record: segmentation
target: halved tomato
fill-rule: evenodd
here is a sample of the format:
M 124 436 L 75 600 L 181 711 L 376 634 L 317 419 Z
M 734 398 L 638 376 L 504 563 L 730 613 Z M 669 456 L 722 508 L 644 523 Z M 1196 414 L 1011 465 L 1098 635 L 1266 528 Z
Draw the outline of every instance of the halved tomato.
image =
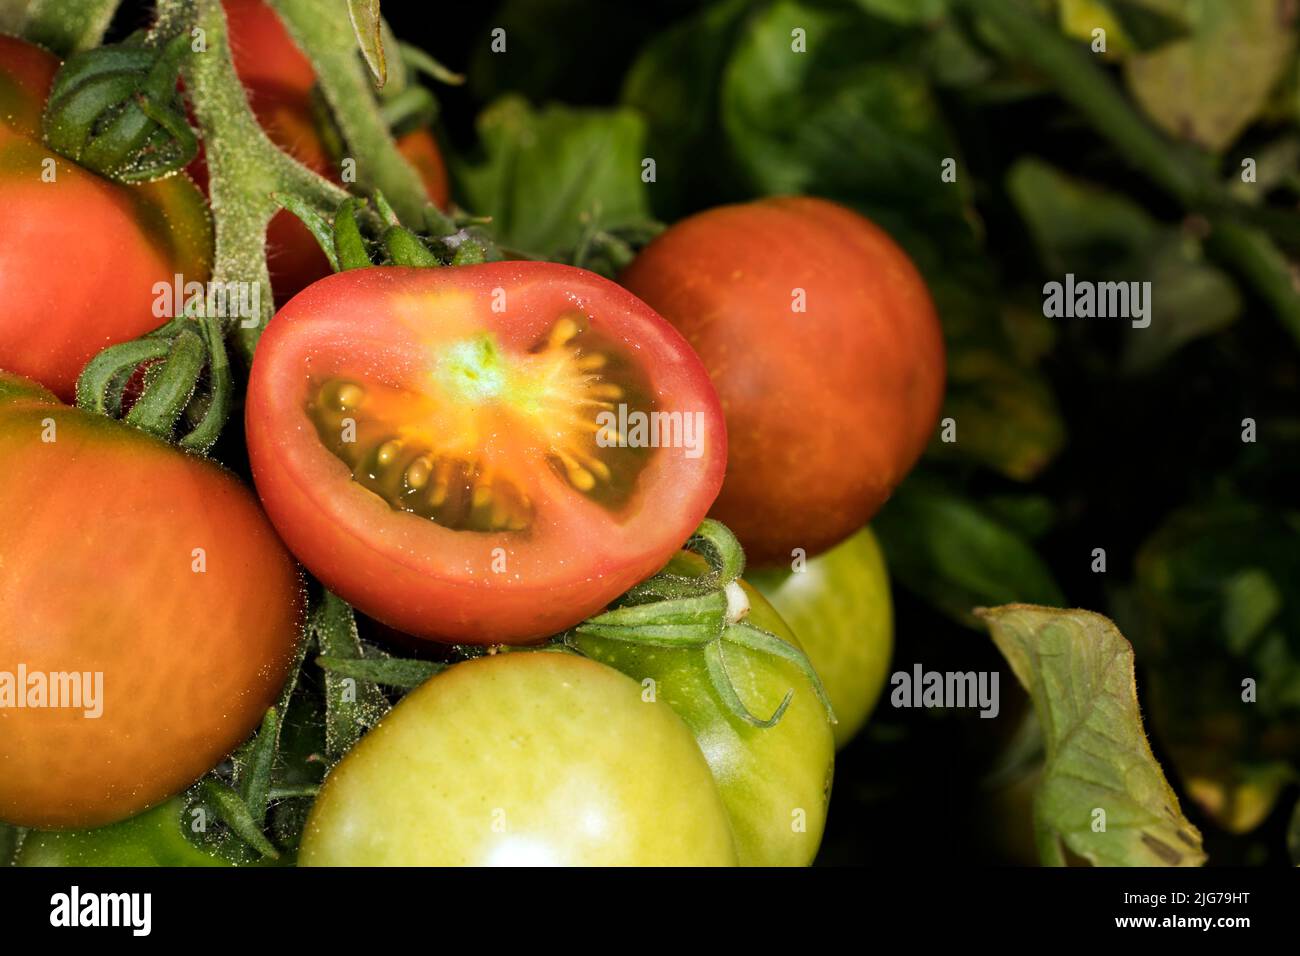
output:
M 378 268 L 345 272 L 314 283 L 277 314 L 260 341 L 251 374 L 246 411 L 247 439 L 253 474 L 267 512 L 291 550 L 325 585 L 371 617 L 412 635 L 461 643 L 530 643 L 576 624 L 664 565 L 701 522 L 722 485 L 727 437 L 718 399 L 703 366 L 679 333 L 640 300 L 592 272 L 552 263 L 507 262 L 443 269 Z

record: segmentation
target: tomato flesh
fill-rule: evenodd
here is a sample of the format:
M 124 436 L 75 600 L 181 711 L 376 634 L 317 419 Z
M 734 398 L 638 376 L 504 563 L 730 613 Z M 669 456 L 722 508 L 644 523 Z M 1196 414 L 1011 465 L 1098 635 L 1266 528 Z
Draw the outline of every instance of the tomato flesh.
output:
M 699 523 L 716 495 L 725 468 L 726 436 L 718 401 L 701 365 L 678 334 L 640 301 L 595 274 L 555 264 L 514 262 L 445 269 L 370 269 L 343 273 L 314 284 L 278 313 L 259 344 L 250 382 L 246 417 L 250 460 L 266 510 L 294 553 L 322 581 L 365 613 L 408 634 L 457 642 L 530 642 L 573 625 L 663 566 Z

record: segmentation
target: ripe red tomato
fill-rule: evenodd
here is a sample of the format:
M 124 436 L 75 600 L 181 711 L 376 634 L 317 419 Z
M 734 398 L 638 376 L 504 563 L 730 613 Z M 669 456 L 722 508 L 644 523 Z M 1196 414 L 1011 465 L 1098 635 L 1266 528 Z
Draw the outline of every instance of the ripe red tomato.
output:
M 752 564 L 788 562 L 795 547 L 811 555 L 827 549 L 862 526 L 876 512 L 923 451 L 939 412 L 946 368 L 941 333 L 927 287 L 908 257 L 884 232 L 859 215 L 827 201 L 807 198 L 779 198 L 716 208 L 680 221 L 652 242 L 627 268 L 620 281 L 678 327 L 701 357 L 718 388 L 731 437 L 729 472 L 713 514 L 737 533 Z
M 60 404 L 50 393 L 28 381 L 0 373 L 0 569 L 0 820 L 24 826 L 51 828 L 95 826 L 124 819 L 182 790 L 221 760 L 255 728 L 287 677 L 300 631 L 302 601 L 300 574 L 246 487 L 221 468 L 113 420 Z M 53 673 L 92 692 L 78 707 L 55 707 Z M 47 688 L 43 706 L 32 706 L 41 685 Z M 72 701 L 70 683 L 57 702 Z
M 727 439 L 717 398 L 702 365 L 677 332 L 627 291 L 587 271 L 552 263 L 505 262 L 454 268 L 379 268 L 342 272 L 312 285 L 276 314 L 259 343 L 247 390 L 246 433 L 253 474 L 267 512 L 293 553 L 332 590 L 371 617 L 407 633 L 456 643 L 525 643 L 553 634 L 589 616 L 632 585 L 660 569 L 701 522 L 723 481 Z
M 0 35 L 0 204 L 6 221 L 0 235 L 0 351 L 0 368 L 36 379 L 65 399 L 71 398 L 79 372 L 92 357 L 107 346 L 138 337 L 167 321 L 154 312 L 156 282 L 172 284 L 177 273 L 187 281 L 205 281 L 209 275 L 212 246 L 211 227 L 202 195 L 183 174 L 148 184 L 124 185 L 110 181 L 48 150 L 41 139 L 41 112 L 59 62 L 54 56 L 20 40 Z
M 273 142 L 313 171 L 338 183 L 340 175 L 314 123 L 310 97 L 316 79 L 310 61 L 295 45 L 277 14 L 262 0 L 223 0 L 235 69 L 246 89 L 251 109 Z M 280 212 L 272 219 L 267 234 L 270 265 L 275 299 L 282 303 L 310 283 L 331 272 L 329 263 L 306 227 L 289 212 Z M 417 168 L 429 199 L 442 209 L 449 205 L 449 182 L 445 164 L 432 134 L 426 129 L 416 129 L 398 138 L 399 151 Z M 206 182 L 206 172 L 195 175 Z

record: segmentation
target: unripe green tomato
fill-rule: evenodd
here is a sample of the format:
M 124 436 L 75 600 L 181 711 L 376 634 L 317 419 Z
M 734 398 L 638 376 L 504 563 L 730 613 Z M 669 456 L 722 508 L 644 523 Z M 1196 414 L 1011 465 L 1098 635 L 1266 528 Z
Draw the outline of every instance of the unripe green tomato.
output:
M 741 866 L 795 866 L 811 864 L 818 850 L 828 810 L 834 762 L 834 744 L 828 715 L 807 677 L 792 663 L 746 648 L 724 643 L 724 657 L 728 674 L 750 713 L 763 719 L 771 716 L 789 690 L 795 691 L 792 702 L 778 723 L 768 728 L 756 727 L 734 714 L 711 684 L 705 661 L 699 649 L 665 649 L 579 634 L 574 638 L 580 650 L 642 682 L 643 691 L 670 705 L 692 730 L 712 770 L 732 821 Z M 784 621 L 756 589 L 741 581 L 751 608 L 744 620 L 796 646 L 800 644 Z M 701 574 L 709 569 L 697 555 L 682 552 L 668 567 L 675 574 Z
M 174 797 L 156 807 L 129 819 L 107 826 L 88 830 L 30 831 L 24 839 L 14 861 L 17 866 L 49 867 L 150 866 L 178 866 L 221 867 L 234 865 L 220 856 L 193 845 L 182 832 L 184 803 L 180 797 Z
M 803 571 L 767 570 L 746 573 L 750 580 L 766 596 L 797 635 L 827 691 L 838 721 L 834 728 L 835 748 L 840 749 L 865 725 L 887 681 L 893 646 L 893 617 L 888 575 L 881 550 L 870 528 L 864 528 L 830 550 L 807 561 Z
M 299 855 L 300 866 L 429 865 L 733 865 L 737 860 L 727 815 L 707 765 L 686 726 L 666 705 L 643 701 L 641 688 L 619 672 L 569 652 L 521 651 L 477 658 L 454 665 L 410 693 L 330 772 L 308 820 Z

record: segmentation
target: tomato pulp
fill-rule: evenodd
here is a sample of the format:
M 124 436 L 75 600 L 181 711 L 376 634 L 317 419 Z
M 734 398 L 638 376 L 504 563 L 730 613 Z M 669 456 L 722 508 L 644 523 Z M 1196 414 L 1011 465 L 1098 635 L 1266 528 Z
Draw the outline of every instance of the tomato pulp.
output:
M 562 630 L 595 613 L 635 583 L 658 571 L 699 525 L 723 482 L 727 438 L 718 400 L 702 365 L 676 331 L 634 296 L 591 272 L 551 263 L 507 262 L 435 269 L 377 268 L 344 272 L 311 285 L 275 316 L 258 345 L 247 394 L 246 433 L 253 475 L 267 512 L 291 550 L 327 586 L 369 616 L 408 634 L 460 643 L 528 643 Z
M 178 792 L 215 765 L 254 730 L 286 679 L 300 632 L 302 600 L 300 574 L 246 487 L 223 469 L 113 420 L 62 405 L 50 393 L 23 379 L 0 375 L 0 624 L 0 821 L 41 828 L 97 826 L 126 818 Z
M 701 356 L 718 389 L 732 439 L 727 480 L 712 515 L 733 529 L 753 565 L 789 563 L 796 548 L 810 556 L 831 547 L 867 522 L 919 457 L 936 422 L 943 393 L 945 362 L 940 328 L 928 290 L 913 264 L 887 234 L 856 213 L 827 201 L 808 198 L 778 198 L 708 210 L 677 223 L 648 245 L 621 276 L 622 283 L 676 326 Z
M 6 305 L 0 316 L 0 369 L 35 379 L 67 401 L 73 396 L 76 380 L 85 364 L 103 348 L 137 337 L 163 324 L 171 315 L 156 313 L 157 282 L 171 287 L 177 274 L 188 281 L 207 281 L 212 249 L 211 225 L 202 195 L 183 174 L 134 186 L 112 182 L 50 151 L 42 142 L 41 113 L 59 62 L 54 56 L 20 40 L 0 35 L 0 203 L 6 222 L 0 233 L 0 298 Z

